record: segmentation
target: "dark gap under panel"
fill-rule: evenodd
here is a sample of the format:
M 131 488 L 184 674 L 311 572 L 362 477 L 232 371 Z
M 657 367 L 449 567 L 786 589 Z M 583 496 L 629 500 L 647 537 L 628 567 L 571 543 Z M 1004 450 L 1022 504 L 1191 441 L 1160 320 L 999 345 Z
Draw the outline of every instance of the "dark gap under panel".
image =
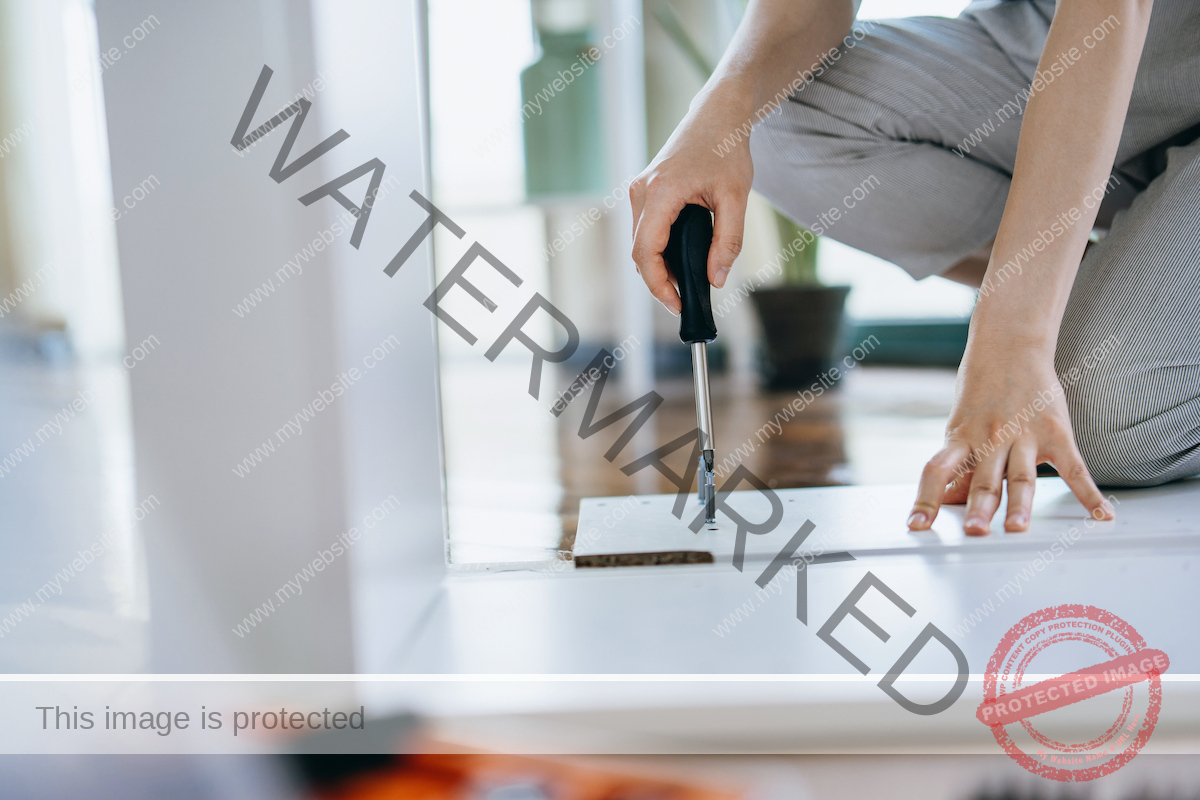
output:
M 574 559 L 576 568 L 590 568 L 692 564 L 711 564 L 715 562 L 712 553 L 704 551 L 663 551 L 665 552 L 598 554 L 578 556 Z

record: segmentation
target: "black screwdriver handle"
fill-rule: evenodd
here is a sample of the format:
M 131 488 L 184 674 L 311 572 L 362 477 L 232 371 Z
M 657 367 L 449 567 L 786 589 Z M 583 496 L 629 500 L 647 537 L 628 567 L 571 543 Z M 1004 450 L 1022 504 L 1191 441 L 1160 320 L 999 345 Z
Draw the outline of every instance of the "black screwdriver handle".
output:
M 713 236 L 712 212 L 702 206 L 690 204 L 684 207 L 671 227 L 669 241 L 663 257 L 677 284 L 682 303 L 680 322 L 680 339 L 684 344 L 709 343 L 715 340 L 717 332 L 712 313 L 709 282 L 707 276 L 707 260 Z

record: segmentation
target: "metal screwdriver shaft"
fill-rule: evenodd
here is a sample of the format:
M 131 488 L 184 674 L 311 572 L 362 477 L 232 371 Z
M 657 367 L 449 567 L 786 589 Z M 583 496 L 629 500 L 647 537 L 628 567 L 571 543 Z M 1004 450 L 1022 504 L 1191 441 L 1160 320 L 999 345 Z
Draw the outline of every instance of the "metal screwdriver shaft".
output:
M 702 453 L 698 465 L 698 500 L 704 504 L 706 522 L 715 522 L 715 503 L 714 442 L 710 398 L 707 353 L 707 345 L 716 339 L 717 332 L 712 315 L 709 284 L 707 278 L 707 261 L 713 233 L 711 212 L 699 205 L 686 205 L 672 226 L 667 248 L 662 255 L 677 283 L 682 305 L 680 317 L 680 340 L 691 347 L 698 428 Z
M 691 344 L 694 386 L 696 401 L 698 427 L 701 439 L 702 454 L 699 460 L 697 480 L 699 501 L 705 505 L 706 522 L 715 522 L 714 444 L 712 424 L 707 359 L 707 345 L 704 341 Z

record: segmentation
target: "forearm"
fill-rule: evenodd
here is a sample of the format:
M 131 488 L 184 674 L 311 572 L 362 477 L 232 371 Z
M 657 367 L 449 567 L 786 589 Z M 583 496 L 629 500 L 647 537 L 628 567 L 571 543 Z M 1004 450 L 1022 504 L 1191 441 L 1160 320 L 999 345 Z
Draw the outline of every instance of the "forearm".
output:
M 1038 67 L 1038 75 L 1024 115 L 1010 191 L 972 323 L 972 340 L 980 330 L 1003 332 L 1018 342 L 1052 353 L 1061 319 L 1116 153 L 1149 20 L 1151 3 L 1146 0 L 1061 0 Z M 1092 35 L 1103 27 L 1102 39 Z
M 837 47 L 850 30 L 854 17 L 852 0 L 751 0 L 742 22 L 713 75 L 696 99 L 701 102 L 715 92 L 720 94 L 723 102 L 735 102 L 749 115 L 767 106 L 776 107 L 794 90 L 830 67 L 830 61 L 821 59 Z

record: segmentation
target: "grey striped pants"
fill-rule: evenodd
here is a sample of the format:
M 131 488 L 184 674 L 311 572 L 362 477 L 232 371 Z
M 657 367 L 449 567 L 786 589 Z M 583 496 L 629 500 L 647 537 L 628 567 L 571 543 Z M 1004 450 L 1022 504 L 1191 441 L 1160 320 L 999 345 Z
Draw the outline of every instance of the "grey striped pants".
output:
M 938 274 L 987 243 L 996 234 L 1009 188 L 1024 101 L 1048 27 L 1045 7 L 1031 2 L 1008 2 L 991 8 L 991 17 L 925 18 L 856 23 L 866 36 L 843 52 L 834 67 L 795 93 L 789 102 L 755 128 L 750 144 L 755 168 L 754 188 L 799 223 L 811 225 L 873 175 L 879 186 L 827 228 L 826 235 L 902 266 L 916 278 Z M 1105 486 L 1148 486 L 1200 473 L 1200 161 L 1200 2 L 1161 0 L 1155 6 L 1110 186 L 1098 216 L 1111 230 L 1083 259 L 1060 330 L 1055 364 L 1059 375 L 1079 375 L 1063 382 L 1078 445 L 1096 481 Z M 1094 39 L 1094 48 L 1078 47 L 1084 59 L 1104 45 Z M 1023 41 L 1029 52 L 1015 52 L 1012 41 Z

